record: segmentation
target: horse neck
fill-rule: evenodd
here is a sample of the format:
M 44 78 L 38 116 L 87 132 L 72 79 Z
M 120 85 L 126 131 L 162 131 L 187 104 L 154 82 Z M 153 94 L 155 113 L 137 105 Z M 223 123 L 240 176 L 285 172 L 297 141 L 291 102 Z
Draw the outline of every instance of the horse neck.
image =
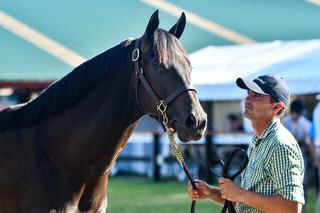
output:
M 63 121 L 67 120 L 68 122 L 52 124 L 57 129 L 52 131 L 53 133 L 62 131 L 61 136 L 58 141 L 59 145 L 57 147 L 57 142 L 53 142 L 57 150 L 64 150 L 63 147 L 73 147 L 67 154 L 63 153 L 58 153 L 61 158 L 59 161 L 72 169 L 85 170 L 84 165 L 89 168 L 93 167 L 104 171 L 108 169 L 117 155 L 125 144 L 132 132 L 136 122 L 142 115 L 137 108 L 135 96 L 135 80 L 134 67 L 131 61 L 131 45 L 117 51 L 122 51 L 119 57 L 113 56 L 109 59 L 114 61 L 109 63 L 114 64 L 103 68 L 108 69 L 112 68 L 112 70 L 101 70 L 108 73 L 104 80 L 85 98 L 78 104 L 67 112 L 62 114 Z

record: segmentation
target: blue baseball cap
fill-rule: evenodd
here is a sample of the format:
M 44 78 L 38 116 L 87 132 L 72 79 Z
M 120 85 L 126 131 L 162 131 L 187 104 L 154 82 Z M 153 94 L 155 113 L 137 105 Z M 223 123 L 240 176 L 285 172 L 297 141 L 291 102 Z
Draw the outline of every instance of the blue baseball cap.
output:
M 290 95 L 289 88 L 286 82 L 281 78 L 277 76 L 273 75 L 264 75 L 258 77 L 252 81 L 246 80 L 242 78 L 238 78 L 236 81 L 237 86 L 243 89 L 250 90 L 259 94 L 268 95 L 272 96 L 272 97 L 278 101 L 281 101 L 286 109 L 289 105 L 290 99 Z

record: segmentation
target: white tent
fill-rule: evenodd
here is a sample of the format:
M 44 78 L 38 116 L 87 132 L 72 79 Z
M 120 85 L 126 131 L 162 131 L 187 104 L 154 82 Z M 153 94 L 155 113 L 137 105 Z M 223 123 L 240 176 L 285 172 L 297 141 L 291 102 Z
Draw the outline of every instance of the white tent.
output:
M 291 93 L 295 95 L 315 93 L 320 92 L 320 40 L 308 40 L 306 41 L 278 41 L 243 45 L 221 46 L 217 47 L 213 46 L 209 46 L 193 53 L 190 56 L 193 67 L 192 78 L 192 82 L 197 89 L 200 100 L 235 100 L 243 98 L 246 92 L 236 87 L 235 82 L 238 77 L 244 77 L 249 79 L 253 79 L 258 76 L 269 73 L 281 76 L 289 85 Z

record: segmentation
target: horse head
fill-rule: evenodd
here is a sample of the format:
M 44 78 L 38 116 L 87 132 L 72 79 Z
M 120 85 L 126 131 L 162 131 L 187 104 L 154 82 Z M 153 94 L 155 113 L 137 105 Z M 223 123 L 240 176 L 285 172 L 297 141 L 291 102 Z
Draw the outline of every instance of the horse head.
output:
M 199 140 L 202 136 L 205 130 L 207 121 L 207 117 L 198 100 L 195 89 L 191 85 L 190 75 L 192 70 L 191 64 L 179 40 L 184 30 L 186 23 L 186 18 L 184 12 L 175 25 L 168 31 L 158 28 L 159 24 L 158 11 L 156 11 L 151 17 L 145 31 L 144 35 L 136 41 L 135 49 L 132 55 L 135 66 L 136 74 L 138 78 L 136 89 L 137 99 L 138 105 L 141 111 L 154 117 L 165 126 L 173 128 L 177 133 L 180 140 L 184 142 L 192 140 Z M 164 118 L 163 113 L 166 114 Z

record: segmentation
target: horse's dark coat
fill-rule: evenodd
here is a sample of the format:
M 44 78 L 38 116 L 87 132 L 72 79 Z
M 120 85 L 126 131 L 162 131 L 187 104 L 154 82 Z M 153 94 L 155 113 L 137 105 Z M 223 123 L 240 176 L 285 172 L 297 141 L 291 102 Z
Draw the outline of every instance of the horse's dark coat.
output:
M 134 65 L 131 58 L 135 40 L 123 42 L 80 65 L 67 75 L 53 84 L 35 99 L 25 104 L 8 108 L 0 112 L 0 213 L 13 212 L 105 212 L 106 206 L 106 189 L 107 179 L 110 168 L 131 134 L 137 121 L 145 114 L 157 115 L 155 107 L 148 104 L 148 96 L 140 84 L 138 91 L 140 95 L 136 96 L 137 81 L 134 71 Z M 141 64 L 150 83 L 160 97 L 165 97 L 179 85 L 185 83 L 190 83 L 190 64 L 178 40 L 182 33 L 183 16 L 169 32 L 157 28 L 159 23 L 157 11 L 151 18 L 145 33 L 141 40 Z M 168 116 L 177 131 L 180 138 L 185 141 L 199 139 L 203 132 L 203 127 L 206 117 L 194 93 L 188 92 L 178 97 L 168 109 Z M 190 126 L 190 115 L 194 123 Z M 141 107 L 137 108 L 137 101 Z

